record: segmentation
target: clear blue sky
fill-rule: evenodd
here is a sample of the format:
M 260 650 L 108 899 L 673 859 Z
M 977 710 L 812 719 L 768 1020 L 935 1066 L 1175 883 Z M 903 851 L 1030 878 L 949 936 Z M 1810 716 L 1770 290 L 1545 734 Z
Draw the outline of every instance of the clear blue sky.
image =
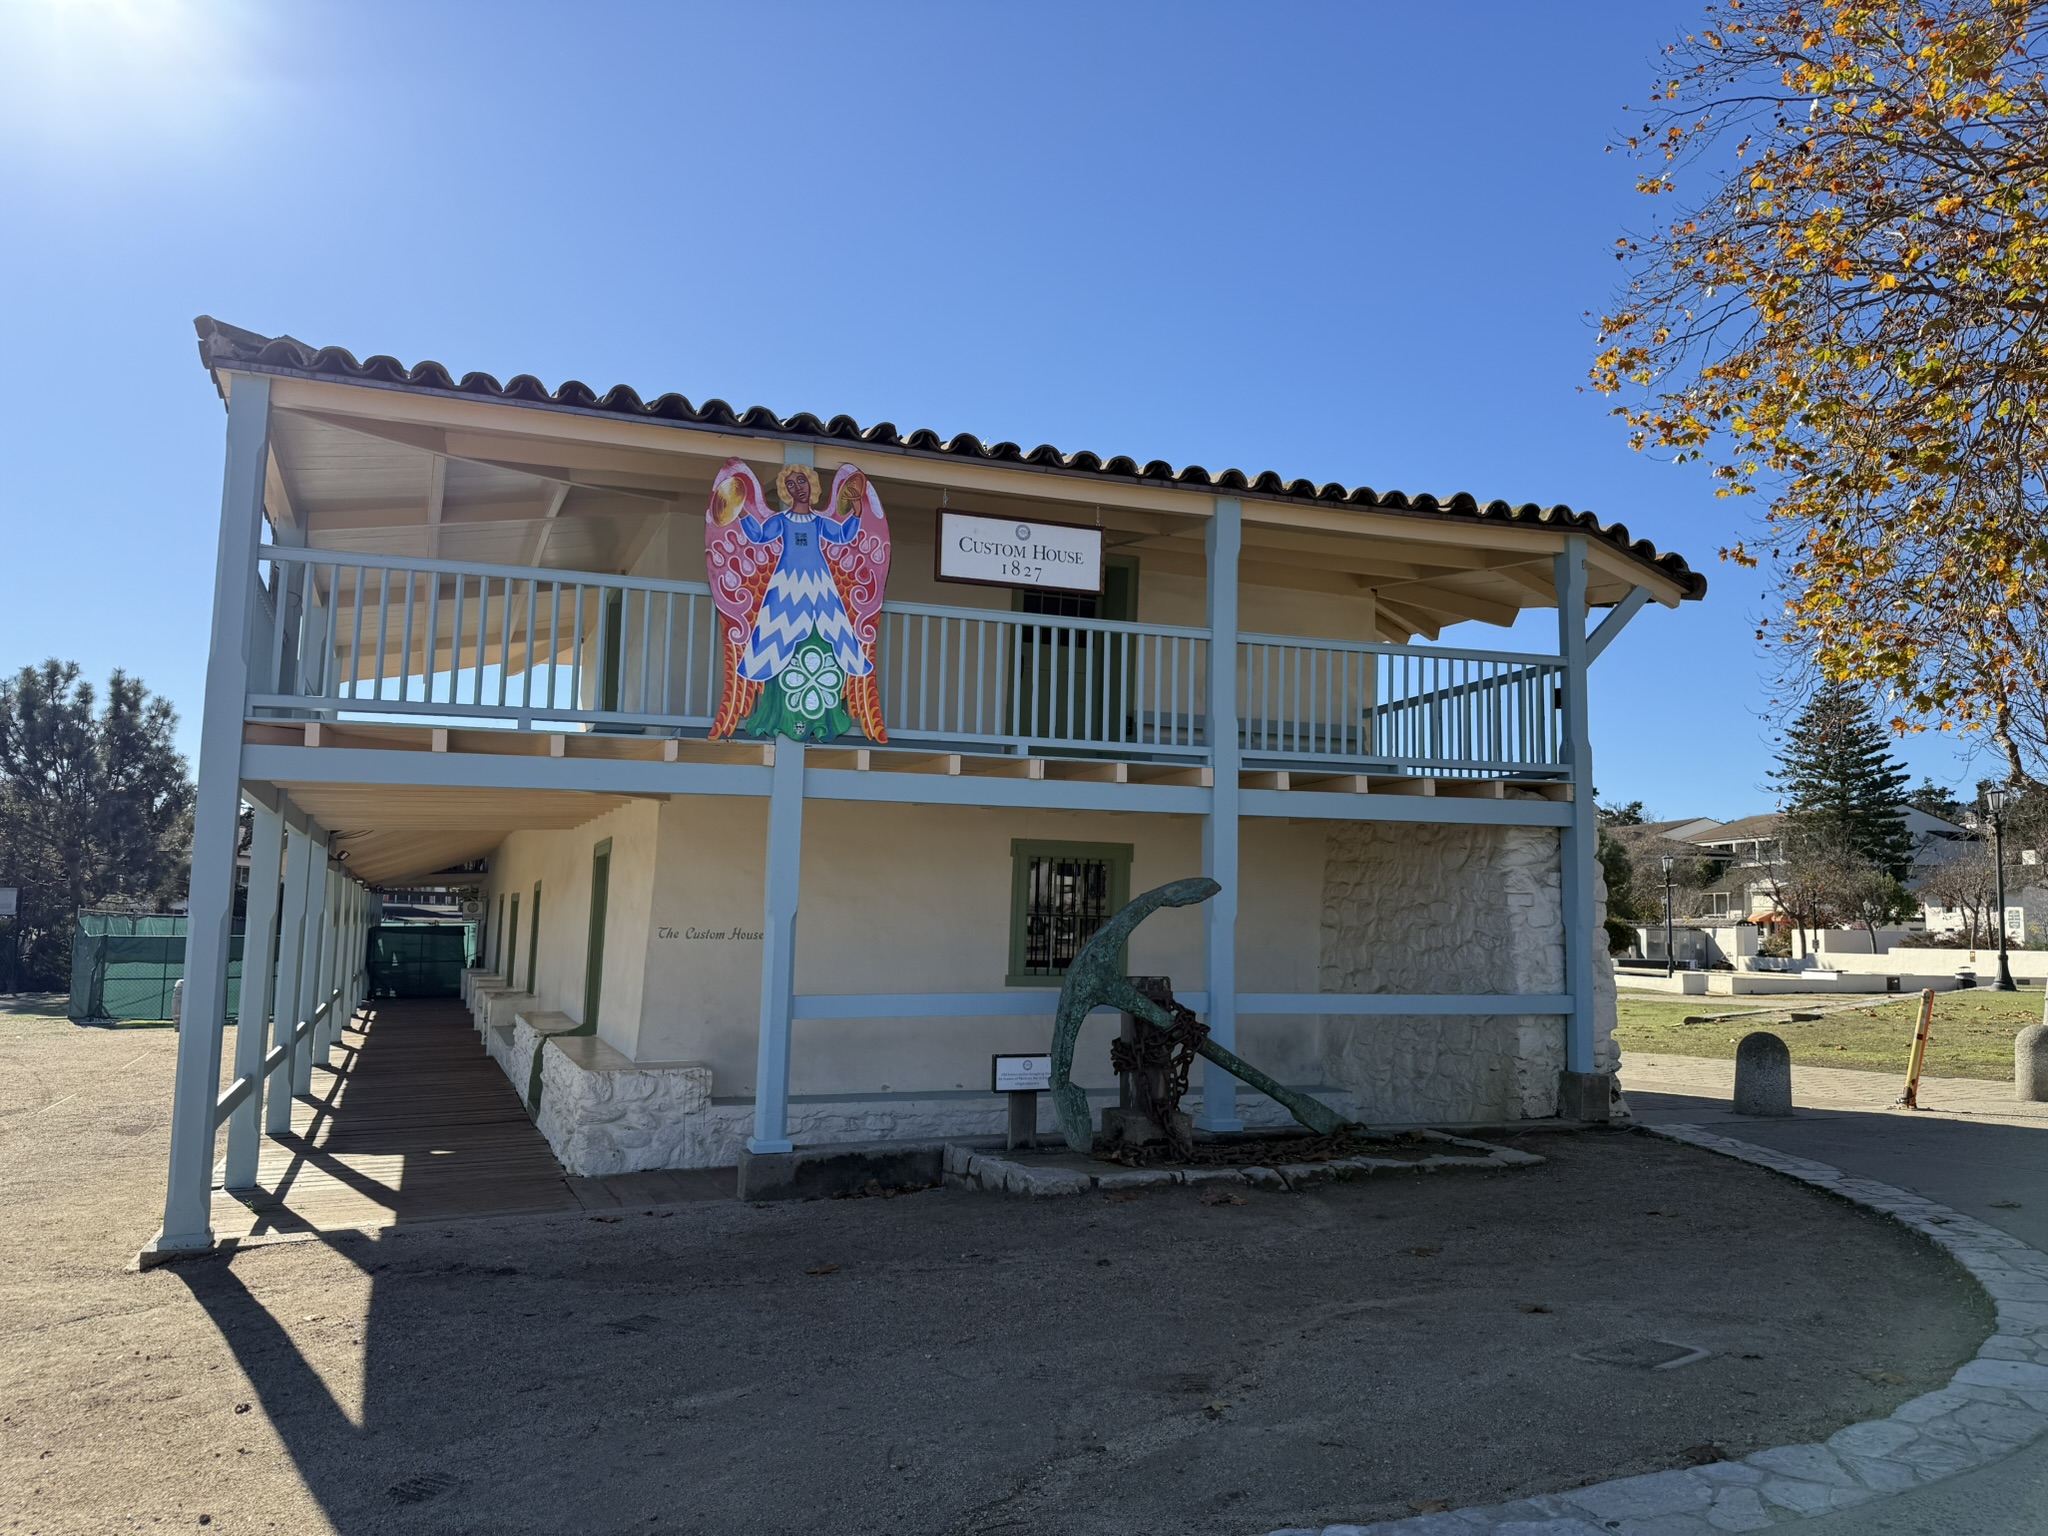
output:
M 193 348 L 192 315 L 406 360 L 750 404 L 1346 483 L 1582 506 L 1684 555 L 1713 582 L 1706 602 L 1644 613 L 1597 667 L 1594 736 L 1601 791 L 1675 816 L 1764 810 L 1772 723 L 1754 627 L 1769 599 L 1757 578 L 1716 561 L 1748 514 L 1714 499 L 1703 474 L 1632 454 L 1602 399 L 1581 391 L 1597 311 L 1615 284 L 1614 236 L 1643 217 L 1627 163 L 1603 148 L 1649 80 L 1656 47 L 1698 12 L 1672 0 L 1546 5 L 575 5 L 0 0 L 0 669 L 64 655 L 97 677 L 121 665 L 176 702 L 195 747 L 217 517 L 222 413 Z M 1954 785 L 1974 777 L 1953 744 L 1925 737 L 1902 748 L 1914 770 Z M 1468 625 L 1446 636 L 1499 645 L 1501 632 Z

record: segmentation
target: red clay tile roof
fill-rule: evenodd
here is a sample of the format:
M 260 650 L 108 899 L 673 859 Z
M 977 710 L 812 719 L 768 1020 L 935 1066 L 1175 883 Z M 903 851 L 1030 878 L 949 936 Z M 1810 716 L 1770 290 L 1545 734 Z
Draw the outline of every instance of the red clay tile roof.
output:
M 1026 464 L 1073 474 L 1244 493 L 1271 499 L 1338 504 L 1436 519 L 1502 521 L 1571 529 L 1615 548 L 1680 585 L 1685 599 L 1703 598 L 1708 583 L 1680 555 L 1660 553 L 1648 540 L 1631 540 L 1626 527 L 1565 506 L 1512 505 L 1498 499 L 1483 504 L 1465 492 L 1442 498 L 1284 478 L 1270 471 L 1251 476 L 1233 468 L 1213 474 L 1201 466 L 1100 456 L 1087 451 L 1067 453 L 1045 444 L 1027 451 L 1010 442 L 987 444 L 967 433 L 945 439 L 925 428 L 905 434 L 888 422 L 865 428 L 843 414 L 826 421 L 806 412 L 784 418 L 759 405 L 739 412 L 715 397 L 699 406 L 672 392 L 648 402 L 629 386 L 616 385 L 602 395 L 574 380 L 551 391 L 536 377 L 521 374 L 502 384 L 490 374 L 469 372 L 458 381 L 442 364 L 430 361 L 409 366 L 382 354 L 360 362 L 344 348 L 310 346 L 288 336 L 269 337 L 202 316 L 195 321 L 202 363 L 210 370 L 247 371 L 330 379 L 405 390 L 744 431 L 778 437 L 887 446 L 914 453 L 998 463 Z

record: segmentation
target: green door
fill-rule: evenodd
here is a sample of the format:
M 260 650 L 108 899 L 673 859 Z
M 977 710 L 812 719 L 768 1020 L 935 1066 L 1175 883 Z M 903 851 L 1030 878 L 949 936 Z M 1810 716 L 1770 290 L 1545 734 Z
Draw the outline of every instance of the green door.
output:
M 595 1031 L 600 1009 L 609 870 L 612 842 L 608 839 L 597 844 L 594 850 L 583 1014 L 580 1032 L 590 1033 Z
M 1124 637 L 1049 627 L 1019 629 L 1019 680 L 1028 695 L 1012 713 L 1022 733 L 1044 740 L 1069 740 L 1081 743 L 1132 740 L 1134 722 L 1125 719 L 1125 681 L 1127 650 Z M 1101 596 L 1020 591 L 1013 593 L 1013 608 L 1018 612 L 1130 622 L 1136 619 L 1138 562 L 1130 556 L 1105 557 Z
M 530 994 L 534 993 L 536 972 L 542 887 L 540 882 L 536 882 L 533 891 L 532 907 L 527 955 L 526 992 Z

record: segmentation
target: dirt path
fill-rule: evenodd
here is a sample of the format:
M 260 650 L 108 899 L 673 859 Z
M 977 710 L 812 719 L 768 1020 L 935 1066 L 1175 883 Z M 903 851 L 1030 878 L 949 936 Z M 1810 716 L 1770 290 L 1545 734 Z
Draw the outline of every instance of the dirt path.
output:
M 50 1533 L 181 1527 L 239 1531 L 876 1533 L 1247 1533 L 1481 1502 L 1824 1435 L 1942 1382 L 1988 1329 L 1979 1295 L 1948 1263 L 1886 1223 L 1733 1164 L 1627 1133 L 1524 1138 L 1552 1161 L 1529 1172 L 1394 1179 L 1210 1206 L 1191 1191 L 1038 1202 L 954 1193 L 757 1208 L 717 1201 L 642 1211 L 451 1222 L 272 1247 L 135 1274 L 122 1267 L 157 1219 L 173 1037 L 0 1019 L 0 1317 L 0 1530 Z M 1577 1357 L 1656 1338 L 1710 1350 L 1702 1362 L 1665 1373 Z

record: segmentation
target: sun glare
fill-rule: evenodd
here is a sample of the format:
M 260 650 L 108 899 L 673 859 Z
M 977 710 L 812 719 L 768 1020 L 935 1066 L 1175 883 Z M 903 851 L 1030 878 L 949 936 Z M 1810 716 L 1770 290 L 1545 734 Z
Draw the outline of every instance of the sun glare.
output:
M 238 36 L 250 10 L 232 0 L 202 5 L 190 0 L 0 0 L 0 119 L 12 119 L 14 146 L 61 160 L 122 146 L 139 155 L 187 144 L 208 134 L 224 116 L 223 90 L 240 74 Z

